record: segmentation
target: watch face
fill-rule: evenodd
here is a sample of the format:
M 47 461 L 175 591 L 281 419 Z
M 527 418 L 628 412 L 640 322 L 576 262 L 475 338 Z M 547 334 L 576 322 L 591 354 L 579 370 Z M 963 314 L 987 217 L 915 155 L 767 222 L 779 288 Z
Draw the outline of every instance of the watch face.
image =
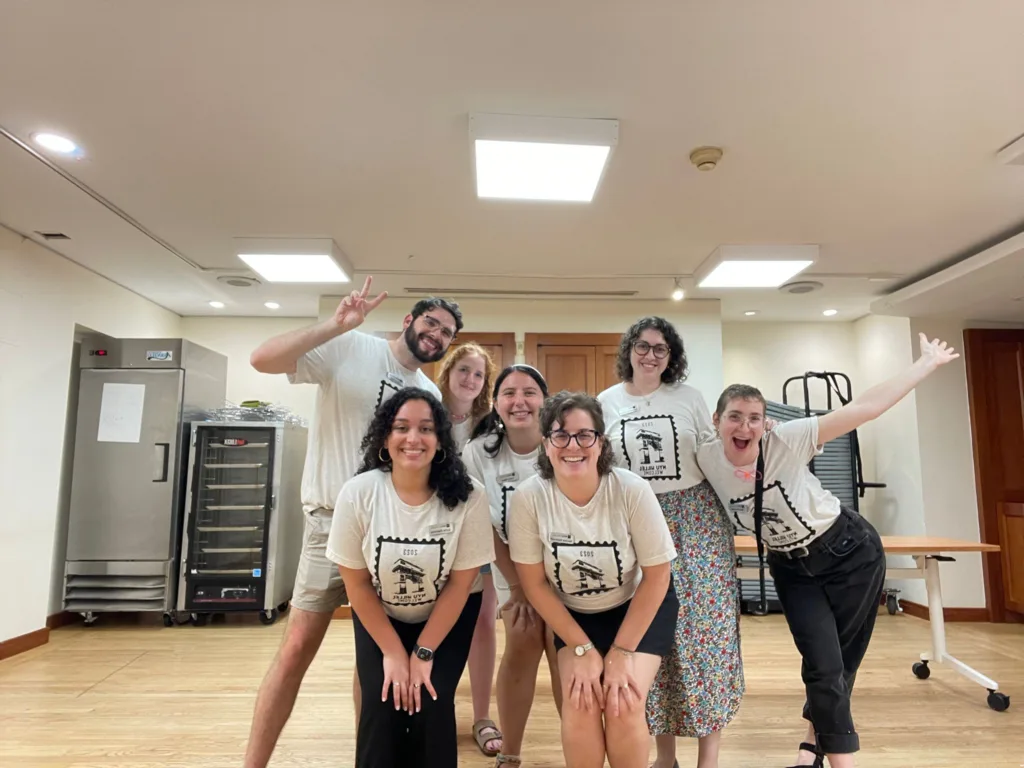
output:
M 586 652 L 583 646 L 576 646 L 575 649 L 575 654 L 578 656 L 583 656 Z
M 433 655 L 432 651 L 422 647 L 417 649 L 416 653 L 417 657 L 421 660 L 427 661 L 431 660 Z

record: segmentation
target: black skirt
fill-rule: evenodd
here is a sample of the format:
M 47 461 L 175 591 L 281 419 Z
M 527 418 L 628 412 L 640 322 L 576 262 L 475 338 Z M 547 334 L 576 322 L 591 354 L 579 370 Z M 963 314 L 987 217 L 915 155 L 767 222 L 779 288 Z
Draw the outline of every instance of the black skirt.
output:
M 673 646 L 679 605 L 674 587 L 670 581 L 666 595 L 647 630 L 637 646 L 636 651 L 661 657 L 669 653 Z M 584 613 L 568 609 L 570 614 L 603 657 L 610 649 L 629 608 L 631 599 L 621 605 L 605 611 L 593 613 Z M 565 648 L 566 644 L 556 633 L 554 640 L 556 649 Z

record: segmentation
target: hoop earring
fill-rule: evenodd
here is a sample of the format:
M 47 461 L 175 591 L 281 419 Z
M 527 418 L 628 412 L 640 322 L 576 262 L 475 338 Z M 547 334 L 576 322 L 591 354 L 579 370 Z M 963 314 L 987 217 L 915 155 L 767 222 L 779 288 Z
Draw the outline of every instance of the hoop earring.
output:
M 442 448 L 441 451 L 443 452 L 444 456 L 441 460 L 440 462 L 435 462 L 442 465 L 447 459 L 447 454 L 446 450 Z M 436 453 L 435 455 L 435 460 L 436 458 Z
M 384 464 L 390 463 L 390 456 L 386 459 L 382 456 L 383 446 L 378 451 L 378 458 L 381 463 Z

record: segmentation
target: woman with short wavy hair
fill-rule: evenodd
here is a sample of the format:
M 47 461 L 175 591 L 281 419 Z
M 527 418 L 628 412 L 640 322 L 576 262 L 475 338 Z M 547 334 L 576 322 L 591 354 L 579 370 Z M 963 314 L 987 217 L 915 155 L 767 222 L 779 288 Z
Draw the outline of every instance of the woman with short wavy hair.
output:
M 606 758 L 613 768 L 645 765 L 650 743 L 644 703 L 663 656 L 672 648 L 678 603 L 671 581 L 669 563 L 676 557 L 670 534 L 651 486 L 633 473 L 614 466 L 598 401 L 585 393 L 560 392 L 545 403 L 540 420 L 544 441 L 537 474 L 520 485 L 512 497 L 508 526 L 510 554 L 528 601 L 554 632 L 562 694 L 561 731 L 565 764 L 574 768 L 601 768 Z
M 481 567 L 495 557 L 484 488 L 470 478 L 458 455 L 448 417 L 439 399 L 425 390 L 407 387 L 379 406 L 360 447 L 364 455 L 357 475 L 345 483 L 338 497 L 326 549 L 327 558 L 338 564 L 350 600 L 355 636 L 356 664 L 363 694 L 356 749 L 356 768 L 392 768 L 403 764 L 447 768 L 458 764 L 454 694 L 466 662 L 481 600 L 475 589 Z
M 719 500 L 696 463 L 697 437 L 712 426 L 710 412 L 700 392 L 685 383 L 689 367 L 682 338 L 670 322 L 654 315 L 637 321 L 623 334 L 616 366 L 622 382 L 599 394 L 607 427 L 607 438 L 618 464 L 642 476 L 656 493 L 679 556 L 672 564 L 673 580 L 681 602 L 672 650 L 664 659 L 648 699 L 648 722 L 657 742 L 656 768 L 671 768 L 675 763 L 675 737 L 699 738 L 697 768 L 717 768 L 721 732 L 736 714 L 745 689 L 740 648 L 733 535 Z

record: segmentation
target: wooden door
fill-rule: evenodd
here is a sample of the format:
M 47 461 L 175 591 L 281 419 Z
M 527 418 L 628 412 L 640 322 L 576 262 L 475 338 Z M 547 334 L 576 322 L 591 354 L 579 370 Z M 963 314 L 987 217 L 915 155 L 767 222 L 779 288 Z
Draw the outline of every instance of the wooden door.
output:
M 618 381 L 615 371 L 615 363 L 620 337 L 616 334 L 529 334 L 525 336 L 526 362 L 539 370 L 548 382 L 549 392 L 553 394 L 562 390 L 583 391 L 596 395 Z
M 489 333 L 485 332 L 475 333 L 464 332 L 460 333 L 447 352 L 446 358 L 452 354 L 459 346 L 469 342 L 475 343 L 485 349 L 499 371 L 515 362 L 516 346 L 515 333 Z M 422 365 L 423 372 L 435 382 L 442 366 L 443 360 L 433 363 Z M 402 333 L 394 332 L 378 334 L 390 340 L 399 337 Z
M 987 606 L 992 621 L 1024 620 L 1024 459 L 1024 331 L 970 329 L 964 332 L 965 351 L 981 537 L 981 541 L 1001 545 L 1000 555 L 983 557 Z

